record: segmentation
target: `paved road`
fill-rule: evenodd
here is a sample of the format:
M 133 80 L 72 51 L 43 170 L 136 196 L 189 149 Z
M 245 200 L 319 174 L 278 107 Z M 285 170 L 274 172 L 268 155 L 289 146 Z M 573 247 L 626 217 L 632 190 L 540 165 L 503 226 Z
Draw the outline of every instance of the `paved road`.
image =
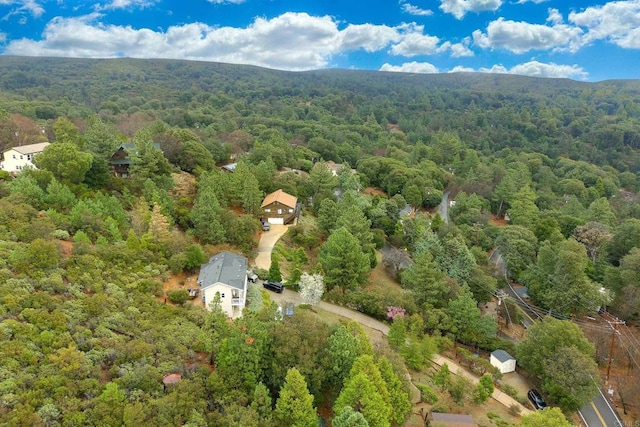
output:
M 357 311 L 322 301 L 318 305 L 318 307 L 324 310 L 341 316 L 355 321 L 372 329 L 379 331 L 386 336 L 389 330 L 389 326 L 386 324 Z M 295 306 L 303 303 L 299 293 L 288 289 L 284 289 L 283 293 L 279 294 L 274 292 L 270 292 L 271 299 L 275 302 L 281 304 L 284 302 L 292 302 Z
M 609 402 L 600 389 L 599 388 L 599 393 L 592 401 L 585 405 L 580 409 L 579 413 L 584 423 L 589 427 L 621 427 L 624 425 Z
M 322 301 L 318 304 L 319 308 L 327 311 L 355 321 L 362 325 L 378 331 L 384 335 L 388 335 L 389 329 L 388 325 L 361 313 L 357 311 Z M 449 365 L 453 373 L 457 375 L 466 377 L 474 384 L 478 382 L 477 378 L 461 367 L 454 361 L 438 354 L 433 355 L 433 362 L 437 365 L 441 366 L 445 363 Z M 302 300 L 299 293 L 285 288 L 282 294 L 270 292 L 271 299 L 275 302 L 279 304 L 290 302 L 296 305 L 302 304 Z M 508 408 L 515 405 L 521 408 L 521 414 L 524 415 L 531 413 L 530 409 L 525 408 L 512 398 L 499 390 L 497 388 L 491 397 Z M 412 395 L 416 397 L 412 400 L 415 402 L 419 401 L 420 392 L 415 388 L 410 376 L 408 378 L 412 387 Z
M 258 254 L 255 260 L 255 265 L 261 269 L 268 270 L 271 264 L 271 255 L 273 248 L 282 235 L 284 235 L 288 229 L 288 225 L 283 225 L 271 224 L 269 231 L 264 231 L 261 236 L 258 246 Z
M 599 393 L 592 401 L 584 405 L 578 412 L 581 419 L 585 426 L 590 427 L 621 427 L 623 424 L 600 388 Z M 507 280 L 507 286 L 503 289 L 509 296 L 518 301 L 518 304 L 525 315 L 523 322 L 527 328 L 540 318 L 540 315 L 524 301 Z M 503 259 L 497 248 L 490 254 L 490 262 L 494 263 L 499 274 L 507 278 L 508 273 Z

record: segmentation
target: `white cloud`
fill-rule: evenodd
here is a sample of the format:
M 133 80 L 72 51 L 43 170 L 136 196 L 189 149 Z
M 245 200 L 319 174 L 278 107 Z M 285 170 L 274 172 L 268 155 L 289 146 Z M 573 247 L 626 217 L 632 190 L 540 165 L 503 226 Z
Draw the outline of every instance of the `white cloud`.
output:
M 340 38 L 342 41 L 340 50 L 356 50 L 361 48 L 368 52 L 372 52 L 377 51 L 387 46 L 391 42 L 399 41 L 401 37 L 397 29 L 383 25 L 361 24 L 350 24 L 344 30 L 340 32 Z
M 233 4 L 241 4 L 245 2 L 247 0 L 206 0 L 210 2 L 210 3 L 217 4 L 224 4 L 228 3 Z
M 36 0 L 0 0 L 0 5 L 13 6 L 9 13 L 2 18 L 5 19 L 13 15 L 19 15 L 24 13 L 28 13 L 34 17 L 40 17 L 45 11 L 44 7 Z
M 399 55 L 409 57 L 421 55 L 428 55 L 436 53 L 438 49 L 439 38 L 435 36 L 426 35 L 415 32 L 410 32 L 404 36 L 400 42 L 392 46 L 390 52 L 394 55 Z
M 456 43 L 444 42 L 441 46 L 439 50 L 442 51 L 451 50 L 451 56 L 455 58 L 462 57 L 469 57 L 474 56 L 474 52 L 469 48 L 470 40 L 469 36 L 460 43 Z
M 538 4 L 550 1 L 551 0 L 519 0 L 515 3 L 518 4 L 522 4 L 531 2 L 532 3 Z
M 583 80 L 587 79 L 588 73 L 581 67 L 577 65 L 566 65 L 551 63 L 543 63 L 536 61 L 530 61 L 530 62 L 519 64 L 512 67 L 508 68 L 500 64 L 494 65 L 490 68 L 483 67 L 476 70 L 476 69 L 460 66 L 455 67 L 449 72 L 477 72 L 488 73 L 511 74 L 550 78 L 569 78 Z
M 513 67 L 509 70 L 509 73 L 516 74 L 540 77 L 559 78 L 576 78 L 582 80 L 586 79 L 588 77 L 588 73 L 581 67 L 577 65 L 566 65 L 551 63 L 543 63 L 536 61 L 531 61 L 526 63 L 520 64 Z
M 6 33 L 0 32 L 0 43 L 2 43 L 6 42 L 7 38 L 7 37 Z
M 570 12 L 568 20 L 576 25 L 586 28 L 587 32 L 583 40 L 585 44 L 593 41 L 602 39 L 607 40 L 621 47 L 636 49 L 640 48 L 640 0 L 632 0 L 628 1 L 613 1 L 597 7 L 589 7 L 580 12 Z
M 501 0 L 441 0 L 440 9 L 444 12 L 454 15 L 458 19 L 462 19 L 468 12 L 496 11 L 502 5 L 503 1 Z
M 562 15 L 557 9 L 551 8 L 549 9 L 548 10 L 548 15 L 547 22 L 549 22 L 555 25 L 562 25 L 564 20 Z
M 414 73 L 418 73 L 429 74 L 438 73 L 438 69 L 432 64 L 425 62 L 418 63 L 420 62 L 413 62 L 405 63 L 399 66 L 394 66 L 385 62 L 378 71 L 397 72 Z
M 400 41 L 404 27 L 394 28 L 382 25 L 350 25 L 341 31 L 330 16 L 316 17 L 303 13 L 286 13 L 272 19 L 257 18 L 247 28 L 214 27 L 201 23 L 194 23 L 170 27 L 164 32 L 123 26 L 107 25 L 99 22 L 102 15 L 94 13 L 80 18 L 56 18 L 48 23 L 40 41 L 26 39 L 10 41 L 5 48 L 5 54 L 14 54 L 36 56 L 95 57 L 173 58 L 246 64 L 289 70 L 306 70 L 329 66 L 332 56 L 348 51 L 363 49 L 369 52 L 386 48 L 390 43 Z
M 567 25 L 560 22 L 552 22 L 551 26 L 506 20 L 502 17 L 489 23 L 485 34 L 479 30 L 473 31 L 473 37 L 475 44 L 482 48 L 503 49 L 516 53 L 522 53 L 532 50 L 568 50 L 573 52 L 577 51 L 581 44 L 580 39 L 584 32 L 579 28 Z M 557 14 L 551 10 L 549 20 L 557 19 Z
M 403 12 L 416 16 L 431 16 L 433 13 L 433 11 L 427 9 L 423 9 L 417 6 L 413 5 L 409 3 L 402 3 L 401 6 Z
M 96 5 L 94 10 L 112 10 L 119 9 L 136 8 L 141 9 L 152 6 L 161 0 L 112 0 L 111 2 L 103 5 Z

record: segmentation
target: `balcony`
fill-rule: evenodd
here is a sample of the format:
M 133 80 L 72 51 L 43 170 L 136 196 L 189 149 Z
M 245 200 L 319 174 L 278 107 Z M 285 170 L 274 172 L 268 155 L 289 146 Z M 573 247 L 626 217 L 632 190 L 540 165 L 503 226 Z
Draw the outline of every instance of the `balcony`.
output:
M 244 307 L 245 305 L 245 298 L 232 298 L 231 303 L 232 306 L 237 306 Z

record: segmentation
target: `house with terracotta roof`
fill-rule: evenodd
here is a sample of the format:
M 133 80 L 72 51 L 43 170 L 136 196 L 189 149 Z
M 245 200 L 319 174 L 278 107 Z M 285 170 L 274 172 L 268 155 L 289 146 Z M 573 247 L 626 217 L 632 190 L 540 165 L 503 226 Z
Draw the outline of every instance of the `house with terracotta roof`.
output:
M 248 260 L 244 256 L 225 251 L 211 257 L 208 263 L 201 266 L 200 272 L 197 281 L 201 291 L 203 301 L 207 309 L 211 310 L 210 304 L 217 300 L 221 308 L 229 317 L 234 319 L 242 316 L 242 311 L 245 305 L 247 290 L 247 270 Z
M 35 156 L 44 151 L 44 149 L 51 143 L 47 142 L 18 146 L 11 148 L 3 153 L 3 160 L 0 164 L 0 169 L 12 173 L 18 173 L 25 169 L 36 169 L 35 165 L 32 162 Z
M 294 221 L 299 211 L 299 209 L 296 197 L 285 192 L 281 189 L 267 195 L 264 199 L 261 206 L 262 210 L 262 220 L 271 224 L 288 224 Z

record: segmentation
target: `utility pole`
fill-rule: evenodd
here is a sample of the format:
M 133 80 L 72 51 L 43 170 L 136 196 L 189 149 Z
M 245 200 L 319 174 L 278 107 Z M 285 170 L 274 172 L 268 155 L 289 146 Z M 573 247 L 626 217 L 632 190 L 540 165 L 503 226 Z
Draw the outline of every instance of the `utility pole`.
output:
M 619 324 L 625 324 L 625 322 L 621 321 L 617 318 L 611 320 L 607 320 L 607 322 L 612 328 L 612 333 L 610 346 L 610 350 L 608 360 L 606 378 L 606 383 L 608 384 L 610 376 L 610 371 L 614 353 L 615 345 L 615 338 L 618 333 L 617 328 Z

